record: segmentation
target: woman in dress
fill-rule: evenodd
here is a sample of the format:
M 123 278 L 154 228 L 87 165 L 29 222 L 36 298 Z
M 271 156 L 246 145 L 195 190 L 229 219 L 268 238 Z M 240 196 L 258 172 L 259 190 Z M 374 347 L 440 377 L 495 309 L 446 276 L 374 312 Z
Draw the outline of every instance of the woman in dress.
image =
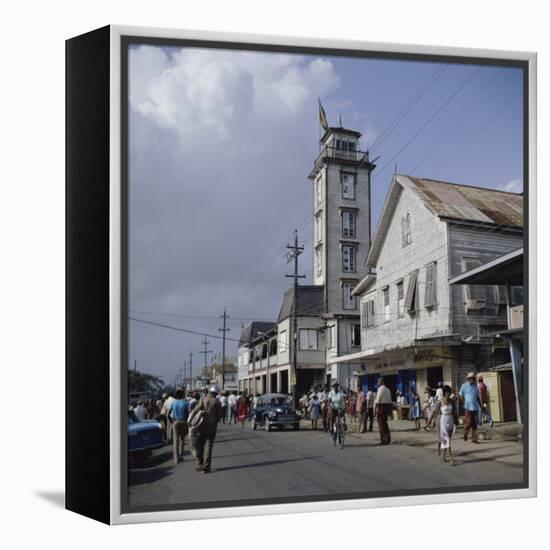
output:
M 246 420 L 248 417 L 249 410 L 249 406 L 247 398 L 243 395 L 241 395 L 237 403 L 237 421 L 241 422 L 243 429 Z
M 312 425 L 312 429 L 317 430 L 317 425 L 321 410 L 321 403 L 317 395 L 314 395 L 311 399 L 309 405 L 309 412 Z
M 443 460 L 455 465 L 452 454 L 451 445 L 452 436 L 456 425 L 458 425 L 458 417 L 455 403 L 451 397 L 453 392 L 451 386 L 445 385 L 443 388 L 443 398 L 437 401 L 434 411 L 429 421 L 429 425 L 435 425 L 435 419 L 440 415 L 438 453 L 439 455 L 443 449 Z
M 422 414 L 420 402 L 420 397 L 417 392 L 413 389 L 411 392 L 411 417 L 413 421 L 414 419 L 416 429 L 420 429 L 421 425 L 420 419 L 422 418 Z

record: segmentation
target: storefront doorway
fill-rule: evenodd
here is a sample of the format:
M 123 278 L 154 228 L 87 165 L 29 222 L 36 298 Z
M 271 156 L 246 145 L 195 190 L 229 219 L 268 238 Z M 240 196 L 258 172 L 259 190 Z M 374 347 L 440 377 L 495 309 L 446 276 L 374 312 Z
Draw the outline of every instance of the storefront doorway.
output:
M 427 385 L 431 388 L 435 389 L 438 387 L 438 383 L 443 381 L 443 366 L 436 366 L 434 367 L 430 367 L 426 369 Z

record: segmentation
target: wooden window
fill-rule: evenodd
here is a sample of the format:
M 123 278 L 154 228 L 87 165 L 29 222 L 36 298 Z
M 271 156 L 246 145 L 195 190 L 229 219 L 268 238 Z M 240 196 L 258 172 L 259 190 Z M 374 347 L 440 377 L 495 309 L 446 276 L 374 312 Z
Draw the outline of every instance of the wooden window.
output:
M 437 305 L 436 284 L 437 263 L 432 261 L 426 268 L 426 276 L 425 287 L 424 304 L 426 308 L 433 308 Z
M 350 325 L 351 329 L 351 346 L 353 347 L 357 347 L 361 345 L 361 328 L 360 324 L 355 323 Z
M 313 329 L 300 329 L 299 334 L 299 346 L 301 350 L 318 350 L 317 334 L 317 330 Z
M 389 287 L 386 287 L 382 289 L 382 301 L 384 316 L 384 322 L 389 322 L 390 320 L 390 300 Z
M 280 348 L 281 352 L 287 351 L 287 332 L 288 331 L 284 330 L 280 332 L 279 338 Z
M 352 296 L 352 292 L 355 286 L 355 282 L 345 282 L 342 284 L 343 298 L 343 309 L 356 309 L 356 297 Z
M 405 305 L 404 307 L 405 302 L 404 297 L 404 285 L 403 280 L 396 283 L 397 291 L 397 314 L 398 318 L 404 317 Z
M 368 325 L 368 301 L 362 301 L 361 304 L 360 319 L 361 317 L 361 327 L 362 329 L 366 329 Z
M 354 245 L 342 245 L 342 266 L 343 272 L 356 272 L 356 249 Z
M 341 172 L 342 197 L 346 199 L 355 199 L 355 185 L 356 181 L 355 174 L 351 173 Z
M 355 238 L 356 234 L 356 217 L 355 212 L 349 211 L 342 211 L 342 236 L 349 238 Z
M 415 270 L 410 274 L 407 289 L 407 293 L 405 299 L 405 309 L 409 314 L 413 314 L 417 310 L 418 302 L 417 281 L 418 283 L 418 270 Z
M 316 275 L 321 277 L 323 270 L 323 261 L 322 248 L 320 247 L 315 250 Z
M 485 308 L 487 300 L 485 285 L 463 285 L 463 294 L 466 312 L 473 311 L 478 311 Z M 484 262 L 479 258 L 462 258 L 463 272 L 469 271 L 479 267 Z
M 367 301 L 367 327 L 371 327 L 375 326 L 375 301 L 374 299 L 370 299 L 368 300 Z
M 336 340 L 335 336 L 336 330 L 336 326 L 334 325 L 329 325 L 327 328 L 327 348 L 329 349 L 333 349 L 336 345 Z
M 401 219 L 402 241 L 402 247 L 404 247 L 411 243 L 412 243 L 411 220 L 410 213 L 408 213 Z

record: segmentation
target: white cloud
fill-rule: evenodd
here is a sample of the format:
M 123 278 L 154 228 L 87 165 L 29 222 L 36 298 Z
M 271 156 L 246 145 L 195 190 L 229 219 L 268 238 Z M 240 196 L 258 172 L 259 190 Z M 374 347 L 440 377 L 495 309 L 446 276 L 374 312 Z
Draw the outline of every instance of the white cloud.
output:
M 195 146 L 202 141 L 235 139 L 242 134 L 244 128 L 254 132 L 253 141 L 261 139 L 262 131 L 275 121 L 283 121 L 289 126 L 290 134 L 297 123 L 303 123 L 306 116 L 313 122 L 317 96 L 327 94 L 338 87 L 340 82 L 331 61 L 320 58 L 311 59 L 301 56 L 251 52 L 234 52 L 185 48 L 170 54 L 158 47 L 141 46 L 130 51 L 130 104 L 132 109 L 145 115 L 161 127 L 171 129 L 177 133 L 183 146 Z
M 518 193 L 522 193 L 523 191 L 523 180 L 521 179 L 517 179 L 508 182 L 500 186 L 500 189 L 507 192 Z

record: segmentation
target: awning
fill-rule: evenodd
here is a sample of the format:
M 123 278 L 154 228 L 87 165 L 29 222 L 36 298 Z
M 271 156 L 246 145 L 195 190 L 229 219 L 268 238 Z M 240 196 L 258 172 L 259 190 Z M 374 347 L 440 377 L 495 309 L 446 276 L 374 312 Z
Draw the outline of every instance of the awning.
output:
M 500 285 L 523 286 L 523 247 L 496 258 L 480 266 L 460 274 L 449 279 L 449 284 L 469 284 L 492 285 Z
M 390 353 L 401 352 L 413 349 L 436 347 L 458 346 L 462 344 L 459 333 L 450 335 L 438 336 L 423 338 L 405 342 L 399 345 L 388 347 L 366 349 L 356 353 L 332 358 L 327 361 L 328 364 L 355 363 L 361 363 L 366 360 L 378 358 Z

